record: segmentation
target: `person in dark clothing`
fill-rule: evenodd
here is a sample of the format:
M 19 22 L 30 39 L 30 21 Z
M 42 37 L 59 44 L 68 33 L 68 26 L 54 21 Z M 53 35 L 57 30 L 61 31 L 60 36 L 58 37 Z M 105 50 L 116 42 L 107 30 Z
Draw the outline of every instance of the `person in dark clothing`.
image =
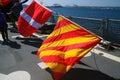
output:
M 3 13 L 6 13 L 4 14 L 8 17 L 8 21 L 9 19 L 12 24 L 12 26 L 16 28 L 15 20 L 16 21 L 17 21 L 20 14 L 20 12 L 23 8 L 22 4 L 28 1 L 29 0 L 10 0 L 12 1 L 8 4 L 4 6 L 0 5 L 0 9 L 1 9 Z
M 10 13 L 11 11 L 15 14 L 14 15 L 18 17 L 20 13 L 20 12 L 23 8 L 22 4 L 28 1 L 29 0 L 9 0 L 12 1 L 8 4 L 3 6 L 1 4 L 0 6 L 0 10 L 1 8 L 2 12 L 6 14 L 6 13 Z
M 13 18 L 15 17 L 12 18 L 10 17 L 11 13 L 11 8 L 13 5 L 13 4 L 12 0 L 8 0 L 11 1 L 7 4 L 3 6 L 4 5 L 0 5 L 1 12 L 4 13 L 7 21 L 11 22 L 11 24 L 14 28 L 16 26 L 15 21 Z
M 8 26 L 6 21 L 4 13 L 3 14 L 0 10 L 0 31 L 2 35 L 3 41 L 4 39 L 4 43 L 8 43 L 10 40 L 8 38 L 8 34 L 7 30 Z
M 21 12 L 23 8 L 22 4 L 28 1 L 29 0 L 12 0 L 14 5 L 12 6 L 11 10 L 13 13 L 13 15 L 14 13 L 17 21 L 20 14 L 20 12 Z

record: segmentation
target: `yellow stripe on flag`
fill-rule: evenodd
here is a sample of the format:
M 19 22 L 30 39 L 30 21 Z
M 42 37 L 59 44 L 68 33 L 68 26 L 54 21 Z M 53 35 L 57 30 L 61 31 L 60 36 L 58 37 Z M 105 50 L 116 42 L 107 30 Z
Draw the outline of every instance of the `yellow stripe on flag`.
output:
M 47 43 L 42 45 L 40 49 L 45 49 L 43 48 L 49 47 L 58 46 L 62 44 L 62 46 L 65 46 L 75 44 L 81 43 L 90 42 L 91 40 L 94 41 L 92 40 L 97 40 L 99 39 L 94 36 L 90 35 L 84 35 L 86 36 L 82 36 L 78 37 L 80 36 L 73 38 L 71 38 L 63 40 L 56 41 Z
M 76 49 L 70 50 L 66 52 L 65 51 L 65 55 L 64 59 L 72 57 L 81 57 L 88 53 L 92 48 L 88 48 L 90 49 Z
M 57 63 L 51 63 L 53 62 L 49 63 L 51 62 L 45 64 L 47 65 L 47 66 L 55 72 L 65 73 L 69 71 L 72 66 L 71 66 L 67 65 L 69 66 Z
M 42 51 L 39 56 L 39 57 L 48 56 L 55 56 L 53 55 L 58 56 L 60 56 L 58 57 L 64 58 L 64 54 L 63 53 L 65 52 L 54 50 L 44 50 L 46 51 Z
M 59 18 L 57 22 L 58 23 L 63 20 L 65 19 L 61 17 L 57 17 Z
M 67 66 L 62 64 L 56 63 L 52 63 L 50 62 L 45 64 L 51 69 L 56 72 L 65 73 L 66 72 L 66 68 Z
M 71 24 L 67 24 L 69 25 L 65 25 L 64 27 L 59 28 L 55 30 L 54 31 L 54 32 L 50 34 L 47 38 L 53 37 L 53 36 L 57 36 L 64 33 L 72 31 L 79 29 L 80 31 L 80 28 L 75 26 L 76 25 Z M 71 26 L 72 26 L 72 27 L 71 28 Z M 55 35 L 53 35 L 53 34 L 54 34 Z

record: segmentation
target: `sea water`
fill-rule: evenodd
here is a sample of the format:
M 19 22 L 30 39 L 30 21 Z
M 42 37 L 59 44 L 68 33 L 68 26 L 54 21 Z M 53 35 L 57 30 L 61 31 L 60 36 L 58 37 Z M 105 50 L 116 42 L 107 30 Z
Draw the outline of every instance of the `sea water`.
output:
M 120 7 L 56 7 L 58 8 L 54 7 L 50 7 L 50 9 L 54 11 L 56 13 L 60 15 L 67 16 L 75 16 L 79 17 L 92 18 L 98 18 L 103 19 L 107 18 L 114 19 L 120 19 Z
M 83 27 L 100 36 L 106 40 L 117 43 L 120 43 L 120 21 L 116 22 L 109 21 L 108 28 L 106 28 L 106 20 L 107 18 L 110 19 L 120 20 L 120 7 L 49 7 L 49 9 L 53 10 L 53 13 L 57 15 L 69 16 L 73 16 L 78 17 L 88 18 L 103 19 L 104 21 L 104 26 L 103 31 L 101 27 L 101 22 L 99 21 L 94 21 L 90 20 L 92 21 L 88 20 L 90 21 L 86 20 L 82 20 L 74 19 L 72 20 L 77 23 Z M 104 30 L 104 34 L 103 32 Z

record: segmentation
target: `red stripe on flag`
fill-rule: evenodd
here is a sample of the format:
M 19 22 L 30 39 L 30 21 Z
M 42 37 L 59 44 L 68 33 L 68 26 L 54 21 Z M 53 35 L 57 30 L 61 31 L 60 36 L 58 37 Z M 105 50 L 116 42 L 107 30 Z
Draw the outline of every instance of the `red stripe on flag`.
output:
M 18 24 L 18 30 L 21 34 L 22 35 L 26 37 L 27 36 L 31 36 L 33 32 L 37 31 L 39 29 L 37 29 L 33 27 L 27 22 L 26 23 L 26 19 L 25 21 L 20 15 L 18 23 L 22 23 L 23 24 Z M 23 26 L 24 26 L 24 27 L 23 28 Z
M 78 56 L 80 57 L 72 57 L 65 59 L 66 66 L 67 65 L 72 66 L 78 62 L 83 56 Z
M 67 21 L 64 19 L 62 20 L 56 24 L 56 25 L 54 29 L 55 30 L 59 28 L 61 28 L 67 25 L 71 24 L 71 22 Z M 61 25 L 61 23 L 62 23 L 62 24 Z
M 41 24 L 43 24 L 48 20 L 48 16 L 49 18 L 52 13 L 51 11 L 41 5 L 35 1 L 34 0 L 31 4 L 33 5 L 28 6 L 25 10 L 26 13 L 30 16 L 37 22 Z M 33 11 L 34 11 L 34 12 L 33 13 Z
M 40 52 L 48 50 L 56 50 L 65 52 L 66 51 L 73 49 L 77 49 L 78 48 L 82 49 L 86 49 L 94 47 L 100 40 L 93 40 L 95 41 L 91 41 L 83 43 L 79 43 L 66 46 L 60 46 L 48 47 L 37 52 L 38 54 L 37 55 L 41 54 L 40 53 Z
M 72 38 L 80 36 L 88 35 L 89 33 L 82 29 L 79 29 L 72 31 L 61 34 L 60 35 L 51 37 L 45 40 L 44 40 L 43 44 L 51 42 L 53 42 L 65 39 Z
M 45 62 L 53 62 L 62 63 L 60 64 L 66 65 L 65 61 L 64 63 L 64 58 L 59 57 L 61 56 L 53 55 L 48 55 L 50 56 L 45 56 L 41 57 L 41 60 Z
M 53 63 L 57 63 L 67 66 L 72 66 L 76 63 L 74 62 L 78 62 L 82 57 L 81 56 L 77 57 L 76 55 L 76 57 L 72 57 L 68 58 L 65 59 L 56 55 L 48 55 L 50 56 L 46 56 L 40 57 L 42 58 L 40 59 L 46 63 L 50 63 L 48 62 Z
M 54 80 L 60 80 L 60 78 L 65 74 L 63 73 L 57 72 L 53 72 L 53 76 Z
M 57 63 L 67 66 L 72 66 L 78 62 L 83 56 L 77 57 L 78 56 L 74 57 L 67 58 L 65 59 L 58 56 L 52 55 L 48 56 L 46 56 L 40 57 L 42 58 L 40 59 L 46 63 L 50 63 L 48 62 L 53 63 Z

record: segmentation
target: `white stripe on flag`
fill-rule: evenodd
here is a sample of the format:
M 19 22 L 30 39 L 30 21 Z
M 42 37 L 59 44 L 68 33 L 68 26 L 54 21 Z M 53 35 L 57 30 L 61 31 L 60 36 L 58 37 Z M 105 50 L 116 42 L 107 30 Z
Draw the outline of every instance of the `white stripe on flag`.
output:
M 32 26 L 38 29 L 39 28 L 43 25 L 41 24 L 40 24 L 34 20 L 23 10 L 22 10 L 20 14 L 21 16 L 22 17 Z

